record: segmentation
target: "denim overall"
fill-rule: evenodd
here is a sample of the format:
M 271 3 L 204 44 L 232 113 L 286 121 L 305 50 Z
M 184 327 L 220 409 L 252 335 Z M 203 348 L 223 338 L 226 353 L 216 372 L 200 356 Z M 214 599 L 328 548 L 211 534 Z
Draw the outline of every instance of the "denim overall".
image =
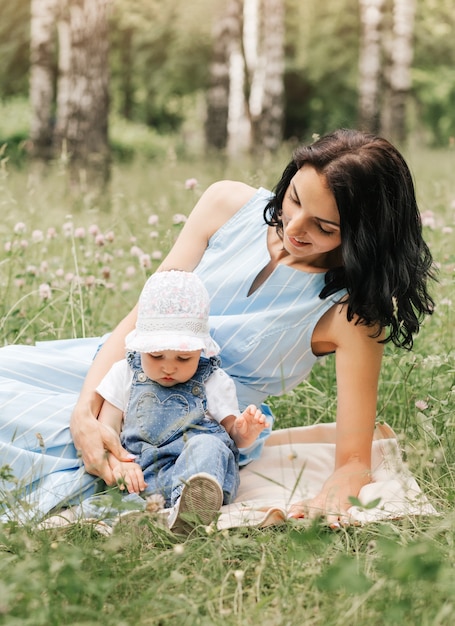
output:
M 122 445 L 131 453 L 136 455 L 136 461 L 142 468 L 147 486 L 146 494 L 161 493 L 165 499 L 166 506 L 173 505 L 180 495 L 184 482 L 196 473 L 205 472 L 213 476 L 221 485 L 224 495 L 224 505 L 232 502 L 236 495 L 239 484 L 238 449 L 224 428 L 214 420 L 205 416 L 206 405 L 205 382 L 219 364 L 218 357 L 201 357 L 196 373 L 189 381 L 166 388 L 149 379 L 142 370 L 140 352 L 129 352 L 126 359 L 133 371 L 133 379 L 121 436 Z

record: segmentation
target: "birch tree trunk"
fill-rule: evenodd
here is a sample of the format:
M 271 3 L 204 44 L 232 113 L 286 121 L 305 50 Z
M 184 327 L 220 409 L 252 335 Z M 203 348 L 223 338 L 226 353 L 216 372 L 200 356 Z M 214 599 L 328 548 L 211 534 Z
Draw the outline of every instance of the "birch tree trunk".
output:
M 263 0 L 263 11 L 260 44 L 261 70 L 258 75 L 257 93 L 253 90 L 250 97 L 250 108 L 252 115 L 252 141 L 254 149 L 264 148 L 268 151 L 273 151 L 277 149 L 282 141 L 284 114 L 284 11 L 283 0 Z
M 229 0 L 224 14 L 215 21 L 213 31 L 213 57 L 210 68 L 210 83 L 206 98 L 205 140 L 207 146 L 219 150 L 223 150 L 227 148 L 230 83 L 230 71 L 231 55 L 236 49 L 238 53 L 241 28 L 240 21 L 242 2 L 238 0 Z
M 236 45 L 231 51 L 229 59 L 229 85 L 228 120 L 227 129 L 228 133 L 227 144 L 227 150 L 230 157 L 234 157 L 243 152 L 249 151 L 251 146 L 251 125 L 248 112 L 247 102 L 245 96 L 245 63 L 243 54 L 240 45 Z
M 68 159 L 71 182 L 82 190 L 97 188 L 101 190 L 109 180 L 110 158 L 108 140 L 108 63 L 107 8 L 108 0 L 61 0 L 61 12 L 59 22 L 59 73 L 57 107 L 57 120 L 54 138 L 55 148 Z
M 248 150 L 258 152 L 275 150 L 281 143 L 284 114 L 284 5 L 283 0 L 244 0 L 242 44 L 245 83 L 243 87 L 245 116 L 249 126 L 248 131 L 243 134 L 249 140 Z
M 226 149 L 231 158 L 245 151 L 275 150 L 281 142 L 284 111 L 284 0 L 229 0 L 226 14 L 219 22 L 215 32 L 214 51 L 214 62 L 211 69 L 212 85 L 209 91 L 207 103 L 206 142 L 208 146 Z
M 384 0 L 359 0 L 360 14 L 362 28 L 360 44 L 359 63 L 359 125 L 362 129 L 378 133 L 380 120 L 380 94 L 381 62 L 381 34 L 380 30 L 383 17 Z
M 250 80 L 249 74 L 253 62 L 251 58 L 256 52 L 255 26 L 258 18 L 257 9 L 258 0 L 237 0 L 239 29 L 237 39 L 232 42 L 229 60 L 229 88 L 228 135 L 228 152 L 230 156 L 234 157 L 243 152 L 249 151 L 251 146 L 251 125 L 249 108 Z
M 393 9 L 393 24 L 390 48 L 390 65 L 388 75 L 388 93 L 384 105 L 382 119 L 382 132 L 395 141 L 402 142 L 406 139 L 406 106 L 411 86 L 411 68 L 413 57 L 413 41 L 415 14 L 415 0 L 394 0 Z
M 31 119 L 30 134 L 31 146 L 30 151 L 32 156 L 45 161 L 50 159 L 52 155 L 53 118 L 53 111 L 55 95 L 54 90 L 56 75 L 56 68 L 55 59 L 57 34 L 56 29 L 56 19 L 59 0 L 31 0 L 30 51 L 30 85 L 29 89 L 31 109 Z

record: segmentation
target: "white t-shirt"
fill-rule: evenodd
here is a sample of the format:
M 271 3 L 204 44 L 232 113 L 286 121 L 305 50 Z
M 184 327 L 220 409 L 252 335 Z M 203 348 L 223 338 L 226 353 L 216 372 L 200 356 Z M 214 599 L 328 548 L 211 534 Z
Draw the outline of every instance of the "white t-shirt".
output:
M 205 388 L 207 400 L 207 415 L 219 423 L 229 415 L 240 416 L 240 413 L 234 381 L 219 367 L 210 376 L 205 383 Z M 123 412 L 126 410 L 133 378 L 133 371 L 124 358 L 114 364 L 96 389 L 101 396 L 117 408 Z

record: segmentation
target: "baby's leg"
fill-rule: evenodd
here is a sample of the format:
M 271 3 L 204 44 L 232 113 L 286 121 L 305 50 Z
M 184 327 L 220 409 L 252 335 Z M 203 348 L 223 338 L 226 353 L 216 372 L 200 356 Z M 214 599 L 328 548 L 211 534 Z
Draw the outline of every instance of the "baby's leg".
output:
M 186 442 L 183 451 L 176 461 L 174 467 L 174 477 L 171 501 L 173 505 L 180 495 L 184 484 L 190 477 L 196 474 L 203 473 L 210 475 L 219 483 L 223 492 L 223 503 L 229 503 L 234 499 L 238 489 L 239 481 L 239 474 L 238 465 L 234 453 L 224 439 L 229 437 L 225 431 L 218 434 L 209 434 L 203 433 L 191 436 Z

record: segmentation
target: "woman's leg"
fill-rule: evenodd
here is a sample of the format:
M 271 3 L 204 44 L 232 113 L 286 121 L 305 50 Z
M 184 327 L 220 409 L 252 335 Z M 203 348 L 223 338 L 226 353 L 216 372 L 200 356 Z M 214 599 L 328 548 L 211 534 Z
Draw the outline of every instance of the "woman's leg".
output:
M 86 340 L 76 340 L 47 342 L 36 346 L 7 346 L 0 349 L 0 463 L 2 470 L 0 481 L 0 520 L 16 519 L 22 521 L 40 518 L 56 506 L 77 501 L 94 492 L 97 479 L 86 473 L 73 445 L 69 428 L 69 420 L 81 386 L 100 339 Z

